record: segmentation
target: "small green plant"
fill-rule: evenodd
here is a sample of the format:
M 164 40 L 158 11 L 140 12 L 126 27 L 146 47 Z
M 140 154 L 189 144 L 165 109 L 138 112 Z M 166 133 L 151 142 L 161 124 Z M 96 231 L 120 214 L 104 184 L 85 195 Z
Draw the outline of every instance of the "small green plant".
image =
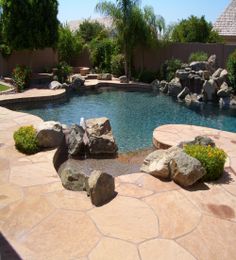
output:
M 124 55 L 120 54 L 116 54 L 118 55 L 113 55 L 111 59 L 111 70 L 112 74 L 118 77 L 124 75 L 125 71 L 124 70 L 124 64 L 125 58 L 124 60 Z
M 12 77 L 16 86 L 17 93 L 18 92 L 20 92 L 29 87 L 30 84 L 31 70 L 29 67 L 22 65 L 17 65 L 15 69 L 13 70 Z
M 57 76 L 59 82 L 62 83 L 66 82 L 68 78 L 68 77 L 72 72 L 72 67 L 70 66 L 65 62 L 60 62 L 57 66 L 56 76 Z
M 232 86 L 235 92 L 236 90 L 236 50 L 228 57 L 227 64 L 227 68 L 229 75 L 229 79 Z
M 36 136 L 36 129 L 32 126 L 22 126 L 24 127 L 20 127 L 18 130 L 14 132 L 14 139 L 16 148 L 21 152 L 29 155 L 32 154 L 38 153 L 40 149 L 39 148 L 38 142 Z
M 172 58 L 173 59 L 167 60 L 165 62 L 161 67 L 161 72 L 160 70 L 161 78 L 161 79 L 168 80 L 166 81 L 171 81 L 175 76 L 176 70 L 180 69 L 182 64 L 181 60 Z
M 208 58 L 208 54 L 202 51 L 197 52 L 191 53 L 191 55 L 189 57 L 189 62 L 198 61 L 207 61 Z
M 202 177 L 203 181 L 214 181 L 220 178 L 224 170 L 224 165 L 227 157 L 225 152 L 223 150 L 216 147 L 207 146 L 195 145 L 187 145 L 184 147 L 184 151 L 189 155 L 195 158 L 200 161 L 202 165 L 206 170 L 206 175 Z

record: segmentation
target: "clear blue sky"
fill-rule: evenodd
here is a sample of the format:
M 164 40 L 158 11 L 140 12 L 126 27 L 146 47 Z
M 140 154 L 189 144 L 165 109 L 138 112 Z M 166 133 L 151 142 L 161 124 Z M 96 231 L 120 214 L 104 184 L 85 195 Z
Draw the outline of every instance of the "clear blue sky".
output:
M 142 6 L 146 5 L 150 5 L 154 7 L 155 13 L 162 15 L 165 19 L 167 24 L 189 17 L 192 14 L 198 16 L 205 15 L 207 20 L 214 23 L 217 18 L 223 11 L 232 0 L 141 0 Z M 74 20 L 78 20 L 83 18 L 96 17 L 100 16 L 94 10 L 95 7 L 99 0 L 59 0 L 59 20 L 64 23 L 64 22 Z M 115 2 L 114 0 L 111 1 Z

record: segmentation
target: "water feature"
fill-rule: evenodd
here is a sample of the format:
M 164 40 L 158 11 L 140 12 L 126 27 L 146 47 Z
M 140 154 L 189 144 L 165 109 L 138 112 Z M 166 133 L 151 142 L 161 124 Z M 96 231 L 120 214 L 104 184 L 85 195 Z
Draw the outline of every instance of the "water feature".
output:
M 236 132 L 236 109 L 221 110 L 218 105 L 208 104 L 189 106 L 183 103 L 179 103 L 169 97 L 151 92 L 107 91 L 98 91 L 96 92 L 88 92 L 73 94 L 67 102 L 59 103 L 54 103 L 40 104 L 40 107 L 21 107 L 16 110 L 27 112 L 39 116 L 45 120 L 56 120 L 69 125 L 75 123 L 79 124 L 81 116 L 87 119 L 97 117 L 107 117 L 110 119 L 114 135 L 118 144 L 120 153 L 149 147 L 152 145 L 152 134 L 154 129 L 159 126 L 165 124 L 190 124 L 209 127 L 229 131 Z

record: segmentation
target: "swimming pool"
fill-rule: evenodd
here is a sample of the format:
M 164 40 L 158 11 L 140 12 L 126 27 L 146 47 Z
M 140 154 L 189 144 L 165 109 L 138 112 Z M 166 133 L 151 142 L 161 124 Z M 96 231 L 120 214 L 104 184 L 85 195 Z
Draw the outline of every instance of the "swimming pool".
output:
M 75 123 L 79 124 L 81 116 L 85 118 L 106 117 L 110 119 L 114 134 L 119 148 L 119 152 L 123 152 L 132 151 L 152 146 L 152 134 L 154 129 L 159 126 L 165 124 L 190 124 L 209 127 L 227 131 L 236 132 L 236 109 L 221 110 L 218 105 L 210 104 L 205 104 L 188 106 L 184 103 L 179 103 L 170 97 L 152 92 L 124 91 L 109 91 L 99 90 L 95 92 L 86 92 L 73 94 L 66 102 L 41 104 L 37 107 L 18 108 L 17 110 L 33 114 L 39 116 L 45 120 L 53 120 L 70 125 Z

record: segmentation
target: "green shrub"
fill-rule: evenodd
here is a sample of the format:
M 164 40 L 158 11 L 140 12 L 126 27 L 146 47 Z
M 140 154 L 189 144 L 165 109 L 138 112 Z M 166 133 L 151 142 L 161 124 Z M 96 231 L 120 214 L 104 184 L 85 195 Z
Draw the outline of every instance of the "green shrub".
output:
M 27 154 L 34 154 L 38 152 L 39 150 L 38 142 L 36 136 L 36 131 L 34 127 L 32 126 L 22 126 L 24 127 L 20 127 L 14 134 L 14 139 L 16 148 L 21 152 Z
M 208 58 L 208 54 L 202 51 L 197 52 L 191 53 L 191 55 L 189 57 L 189 62 L 198 61 L 207 61 Z
M 186 145 L 184 148 L 185 152 L 189 155 L 199 160 L 204 168 L 206 169 L 206 174 L 202 179 L 205 181 L 212 181 L 216 180 L 220 178 L 223 172 L 226 159 L 226 153 L 221 149 L 214 147 L 209 146 L 193 145 Z
M 60 83 L 63 83 L 67 81 L 68 77 L 72 72 L 72 67 L 71 67 L 65 62 L 61 62 L 57 65 L 57 69 L 56 74 L 57 78 Z
M 176 70 L 180 69 L 182 64 L 181 60 L 172 58 L 173 59 L 167 60 L 166 60 L 164 64 L 161 67 L 161 72 L 160 70 L 161 78 L 160 77 L 161 81 L 163 79 L 169 81 L 171 81 L 175 76 L 175 74 Z
M 111 59 L 111 70 L 112 74 L 118 77 L 124 75 L 125 71 L 124 70 L 124 64 L 125 58 L 124 60 L 124 55 L 120 54 L 116 54 L 118 55 L 113 55 Z
M 17 65 L 15 69 L 13 70 L 12 77 L 16 86 L 17 92 L 20 92 L 29 87 L 30 84 L 31 70 L 29 67 L 21 65 Z
M 227 64 L 227 68 L 229 75 L 229 79 L 232 86 L 235 92 L 236 90 L 236 50 L 228 57 Z

